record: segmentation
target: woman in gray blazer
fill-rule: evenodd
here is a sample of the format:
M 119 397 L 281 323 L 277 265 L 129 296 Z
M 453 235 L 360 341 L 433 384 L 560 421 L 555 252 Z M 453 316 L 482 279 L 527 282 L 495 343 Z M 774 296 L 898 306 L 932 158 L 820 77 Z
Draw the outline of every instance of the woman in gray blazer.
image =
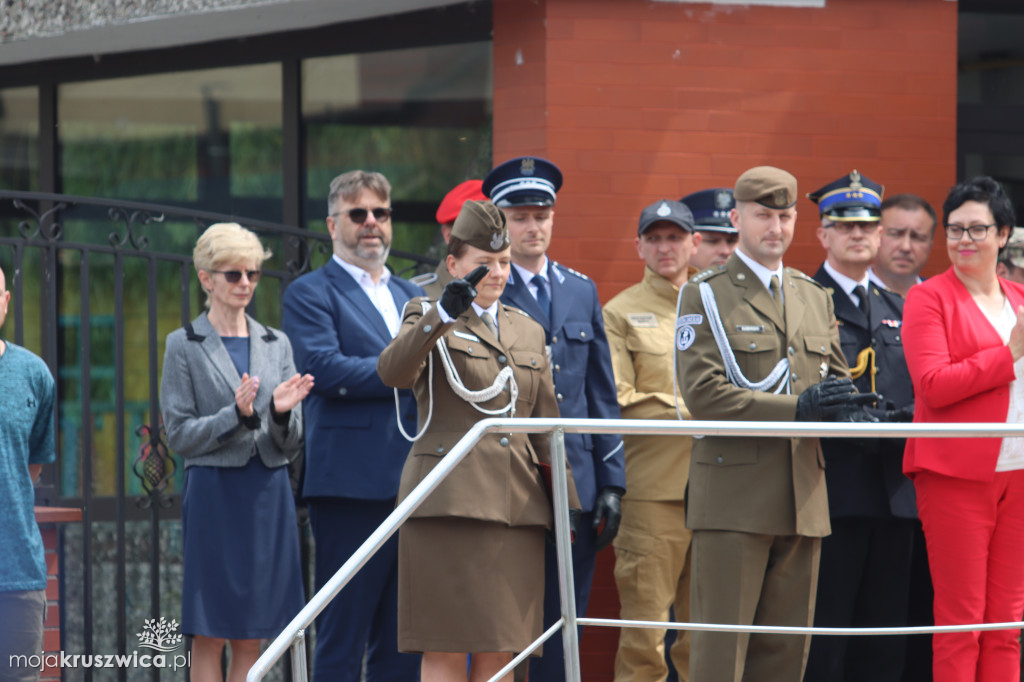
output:
M 259 640 L 276 636 L 303 605 L 298 536 L 292 494 L 286 464 L 298 454 L 303 439 L 300 403 L 313 386 L 313 377 L 296 373 L 289 341 L 281 331 L 261 325 L 245 313 L 261 274 L 261 263 L 270 256 L 255 234 L 234 223 L 212 224 L 198 240 L 192 255 L 200 283 L 207 294 L 207 311 L 167 337 L 161 385 L 161 406 L 169 446 L 183 458 L 186 467 L 182 499 L 184 566 L 182 632 L 192 635 L 191 677 L 196 682 L 221 679 L 221 657 L 226 640 L 231 642 L 228 681 L 241 681 L 260 654 Z

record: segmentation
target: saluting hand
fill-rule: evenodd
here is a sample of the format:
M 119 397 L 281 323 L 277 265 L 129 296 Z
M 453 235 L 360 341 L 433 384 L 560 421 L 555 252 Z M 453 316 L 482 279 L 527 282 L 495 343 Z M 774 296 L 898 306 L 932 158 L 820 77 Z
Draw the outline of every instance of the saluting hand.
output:
M 302 375 L 297 374 L 279 384 L 273 391 L 273 399 L 275 411 L 280 414 L 287 412 L 297 406 L 310 392 L 314 384 L 313 376 L 309 374 Z
M 241 383 L 235 392 L 235 400 L 239 413 L 244 417 L 250 417 L 253 413 L 253 403 L 259 388 L 259 377 L 255 376 L 251 377 L 246 373 L 243 374 Z

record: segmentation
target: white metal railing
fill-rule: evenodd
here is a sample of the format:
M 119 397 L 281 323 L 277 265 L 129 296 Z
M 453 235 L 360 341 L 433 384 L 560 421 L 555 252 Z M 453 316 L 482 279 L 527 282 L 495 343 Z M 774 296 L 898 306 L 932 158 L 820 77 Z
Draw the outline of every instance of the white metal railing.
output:
M 529 647 L 492 678 L 492 682 L 509 673 L 558 630 L 562 632 L 567 680 L 579 682 L 580 672 L 577 626 L 660 628 L 686 630 L 836 635 L 890 635 L 1022 628 L 1023 623 L 974 624 L 951 626 L 884 628 L 826 628 L 651 622 L 576 617 L 573 583 L 564 438 L 564 433 L 590 433 L 679 436 L 782 437 L 900 438 L 915 437 L 1024 437 L 1024 425 L 989 423 L 922 424 L 630 420 L 563 419 L 490 419 L 479 420 L 373 533 L 272 642 L 247 674 L 247 682 L 258 682 L 290 647 L 292 651 L 293 682 L 306 682 L 305 633 L 316 617 L 460 462 L 483 436 L 492 432 L 537 434 L 550 432 L 554 518 L 562 617 Z

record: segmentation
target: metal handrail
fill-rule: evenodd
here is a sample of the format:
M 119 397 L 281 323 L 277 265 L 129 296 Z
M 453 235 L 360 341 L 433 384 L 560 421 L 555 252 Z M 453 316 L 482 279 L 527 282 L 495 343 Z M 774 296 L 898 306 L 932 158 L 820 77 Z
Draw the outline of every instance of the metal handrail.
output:
M 1024 437 L 1024 426 L 1001 423 L 896 424 L 888 423 L 769 422 L 565 419 L 505 419 L 489 418 L 477 422 L 436 466 L 396 508 L 272 642 L 249 671 L 246 682 L 258 682 L 290 647 L 293 652 L 292 669 L 294 682 L 305 682 L 307 678 L 304 649 L 305 631 L 326 606 L 462 460 L 485 434 L 497 432 L 506 433 L 551 434 L 552 481 L 555 529 L 562 617 L 529 647 L 492 678 L 492 682 L 507 674 L 560 628 L 562 632 L 565 657 L 566 679 L 577 682 L 581 679 L 576 626 L 581 625 L 753 632 L 781 632 L 797 634 L 903 634 L 1020 628 L 1024 623 L 1010 623 L 924 627 L 859 629 L 855 632 L 839 628 L 826 628 L 678 623 L 660 623 L 576 617 L 575 611 L 569 527 L 564 433 L 592 433 L 679 436 L 782 437 L 897 438 L 920 437 L 952 438 L 961 437 Z

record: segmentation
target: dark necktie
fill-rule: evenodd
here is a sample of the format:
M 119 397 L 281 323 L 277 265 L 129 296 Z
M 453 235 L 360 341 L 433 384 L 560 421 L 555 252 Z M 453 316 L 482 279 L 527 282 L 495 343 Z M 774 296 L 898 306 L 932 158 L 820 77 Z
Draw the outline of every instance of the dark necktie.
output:
M 856 285 L 853 292 L 858 298 L 859 302 L 858 306 L 864 315 L 866 319 L 870 319 L 869 312 L 869 302 L 868 295 L 865 289 L 862 285 Z
M 485 311 L 480 316 L 485 325 L 493 335 L 496 339 L 500 340 L 497 327 L 493 318 L 491 314 Z
M 770 289 L 777 311 L 779 312 L 780 318 L 784 319 L 784 304 L 778 276 L 772 275 L 770 282 Z
M 547 288 L 547 283 L 545 279 L 539 275 L 535 275 L 532 280 L 536 287 L 537 291 L 536 301 L 547 318 L 550 319 L 551 313 L 550 309 L 551 307 L 550 297 Z

